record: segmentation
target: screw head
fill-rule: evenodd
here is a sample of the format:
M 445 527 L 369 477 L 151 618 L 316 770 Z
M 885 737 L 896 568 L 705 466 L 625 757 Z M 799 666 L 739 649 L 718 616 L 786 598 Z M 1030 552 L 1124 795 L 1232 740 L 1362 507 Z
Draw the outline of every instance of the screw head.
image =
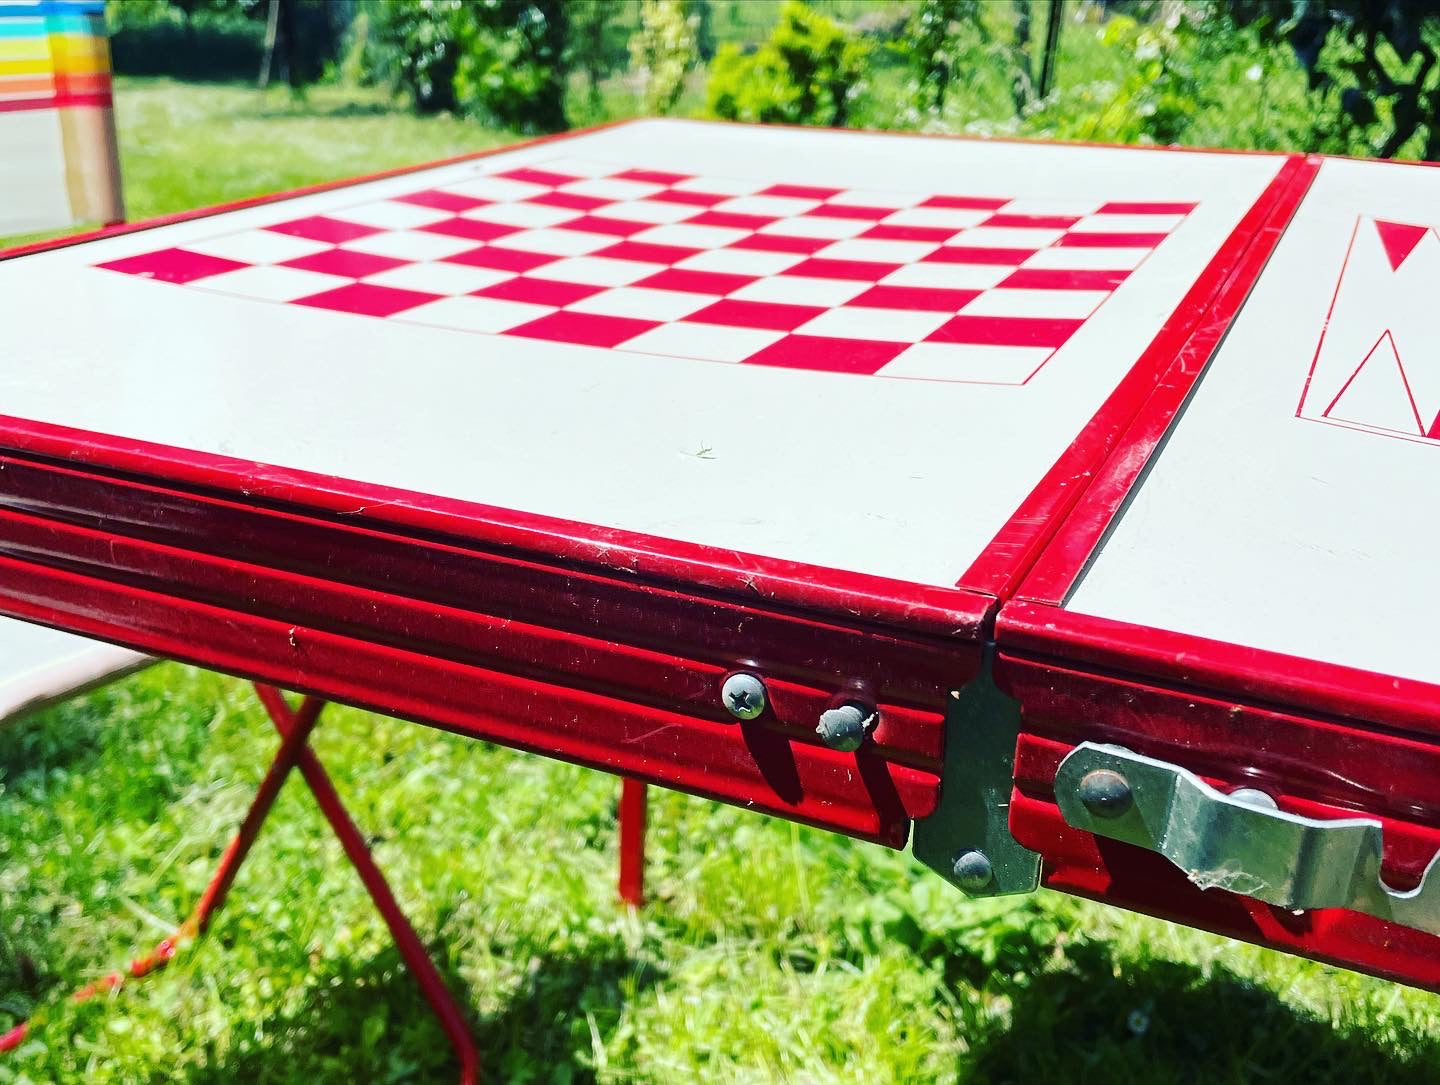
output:
M 1252 807 L 1273 811 L 1278 809 L 1278 804 L 1275 799 L 1265 792 L 1254 788 L 1239 788 L 1229 793 L 1228 797 Z
M 877 715 L 873 709 L 859 703 L 849 702 L 821 713 L 816 730 L 822 741 L 829 748 L 843 752 L 854 751 L 861 746 L 866 736 L 877 724 Z
M 953 867 L 953 874 L 958 887 L 970 892 L 978 892 L 989 885 L 993 877 L 993 868 L 991 862 L 983 852 L 973 849 L 963 853 L 956 858 Z
M 1118 772 L 1108 769 L 1097 769 L 1087 774 L 1081 781 L 1079 787 L 1079 799 L 1090 813 L 1099 818 L 1116 818 L 1127 812 L 1133 804 L 1133 792 L 1126 778 Z
M 752 674 L 741 672 L 727 676 L 722 686 L 721 697 L 724 706 L 731 715 L 741 720 L 753 720 L 764 712 L 767 701 L 765 687 L 760 678 Z

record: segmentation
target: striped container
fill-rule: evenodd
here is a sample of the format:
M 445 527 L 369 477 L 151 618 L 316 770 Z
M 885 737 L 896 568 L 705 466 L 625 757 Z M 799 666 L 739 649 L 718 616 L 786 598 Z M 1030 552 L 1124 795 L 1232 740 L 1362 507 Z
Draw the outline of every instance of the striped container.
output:
M 115 223 L 124 218 L 112 106 L 110 62 L 101 0 L 0 0 L 0 179 L 0 235 L 47 230 L 80 223 Z

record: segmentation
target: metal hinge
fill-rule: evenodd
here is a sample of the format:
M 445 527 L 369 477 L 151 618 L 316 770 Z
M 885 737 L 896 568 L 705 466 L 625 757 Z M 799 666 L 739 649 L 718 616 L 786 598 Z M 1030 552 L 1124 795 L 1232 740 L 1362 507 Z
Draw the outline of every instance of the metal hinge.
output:
M 1281 811 L 1267 795 L 1250 789 L 1223 794 L 1183 768 L 1115 746 L 1083 743 L 1062 761 L 1055 780 L 1055 796 L 1065 820 L 1076 828 L 1159 852 L 1177 866 L 1201 889 L 1220 888 L 1294 911 L 1339 906 L 1429 933 L 1440 934 L 1440 887 L 1428 883 L 1440 855 L 1431 861 L 1417 889 L 1399 892 L 1388 887 L 1381 878 L 1382 825 L 1372 818 L 1313 819 Z

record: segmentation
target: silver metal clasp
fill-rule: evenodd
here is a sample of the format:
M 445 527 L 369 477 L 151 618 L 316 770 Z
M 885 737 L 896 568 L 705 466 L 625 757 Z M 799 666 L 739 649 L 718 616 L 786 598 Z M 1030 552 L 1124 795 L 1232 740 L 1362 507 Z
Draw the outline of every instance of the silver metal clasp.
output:
M 1055 781 L 1056 800 L 1066 821 L 1076 828 L 1159 852 L 1177 866 L 1201 889 L 1220 888 L 1292 910 L 1342 907 L 1433 934 L 1440 934 L 1440 883 L 1432 885 L 1429 877 L 1440 857 L 1431 860 L 1417 889 L 1399 892 L 1388 887 L 1381 878 L 1382 825 L 1372 818 L 1313 819 L 1281 811 L 1263 794 L 1249 790 L 1226 794 L 1216 790 L 1185 769 L 1117 747 L 1086 742 L 1075 748 L 1061 763 Z

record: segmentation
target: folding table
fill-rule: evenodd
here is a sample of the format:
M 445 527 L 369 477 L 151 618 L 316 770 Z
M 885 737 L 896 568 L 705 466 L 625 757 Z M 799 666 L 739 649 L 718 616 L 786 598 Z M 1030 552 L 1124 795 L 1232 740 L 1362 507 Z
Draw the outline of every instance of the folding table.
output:
M 240 841 L 251 839 L 289 767 L 298 764 L 343 836 L 348 822 L 305 739 L 328 698 L 899 847 L 915 832 L 915 853 L 950 880 L 976 894 L 1032 889 L 1041 875 L 1035 839 L 1013 838 L 1007 822 L 1018 719 L 988 679 L 994 618 L 1175 360 L 1206 336 L 1268 253 L 1318 164 L 1304 158 L 642 121 L 20 251 L 1 261 L 0 612 L 260 681 L 284 740 Z M 306 708 L 292 713 L 275 688 L 307 693 Z M 452 1012 L 446 1028 L 461 1052 L 467 1044 Z
M 1217 321 L 1234 320 L 1223 340 L 1200 327 L 997 623 L 998 677 L 1023 712 L 1011 825 L 1018 840 L 1044 854 L 1046 884 L 1434 989 L 1440 987 L 1440 887 L 1425 876 L 1440 848 L 1440 572 L 1436 543 L 1440 445 L 1440 349 L 1436 339 L 1440 270 L 1440 171 L 1430 166 L 1326 159 L 1266 267 L 1214 313 Z

